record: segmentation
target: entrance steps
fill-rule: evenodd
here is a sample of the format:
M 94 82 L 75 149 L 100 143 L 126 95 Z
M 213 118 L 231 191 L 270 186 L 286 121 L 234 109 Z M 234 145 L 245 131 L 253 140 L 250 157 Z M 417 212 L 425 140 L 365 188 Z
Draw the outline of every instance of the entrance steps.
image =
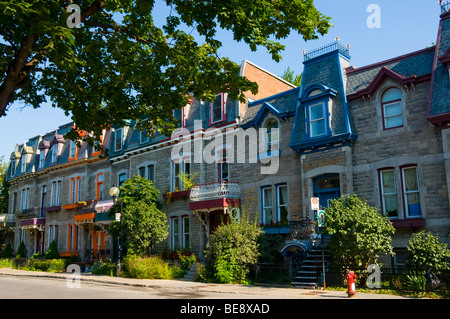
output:
M 323 282 L 322 251 L 322 245 L 313 245 L 306 255 L 299 269 L 294 276 L 293 280 L 291 283 L 291 288 L 300 288 L 315 289 L 319 287 Z M 325 272 L 330 261 L 331 257 L 328 251 L 325 249 L 323 250 L 324 256 Z
M 198 275 L 198 264 L 195 262 L 190 268 L 187 272 L 183 277 L 182 279 L 188 281 L 194 281 L 195 279 Z

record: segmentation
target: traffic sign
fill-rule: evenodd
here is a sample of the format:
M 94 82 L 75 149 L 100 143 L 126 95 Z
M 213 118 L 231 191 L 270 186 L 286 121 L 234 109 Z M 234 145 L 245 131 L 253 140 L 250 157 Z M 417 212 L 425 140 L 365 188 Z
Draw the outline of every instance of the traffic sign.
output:
M 323 210 L 319 210 L 317 214 L 318 227 L 322 227 L 325 226 L 326 219 L 325 212 Z
M 311 200 L 311 209 L 313 210 L 317 210 L 321 209 L 319 207 L 319 198 L 317 197 L 312 197 Z

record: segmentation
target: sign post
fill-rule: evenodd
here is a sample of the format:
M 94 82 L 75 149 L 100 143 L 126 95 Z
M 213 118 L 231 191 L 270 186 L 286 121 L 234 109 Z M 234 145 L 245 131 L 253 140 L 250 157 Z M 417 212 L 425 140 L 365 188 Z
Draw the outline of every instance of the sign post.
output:
M 317 213 L 317 215 L 318 227 L 322 230 L 320 231 L 321 235 L 322 257 L 322 261 L 323 281 L 323 286 L 324 290 L 326 289 L 325 270 L 324 251 L 324 239 L 323 228 L 325 225 L 326 220 L 325 216 L 325 212 L 323 210 L 319 210 Z

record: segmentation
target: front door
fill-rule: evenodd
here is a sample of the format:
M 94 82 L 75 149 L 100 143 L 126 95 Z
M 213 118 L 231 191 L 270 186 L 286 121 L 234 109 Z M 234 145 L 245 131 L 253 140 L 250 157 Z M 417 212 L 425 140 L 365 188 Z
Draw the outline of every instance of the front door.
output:
M 217 210 L 219 211 L 214 211 L 210 212 L 210 233 L 214 232 L 217 228 L 219 226 L 223 223 L 224 224 L 228 223 L 227 222 L 227 217 L 224 213 L 223 210 Z
M 339 174 L 324 174 L 313 179 L 313 187 L 314 197 L 319 197 L 319 204 L 321 209 L 328 208 L 330 201 L 339 197 L 340 195 L 340 185 Z

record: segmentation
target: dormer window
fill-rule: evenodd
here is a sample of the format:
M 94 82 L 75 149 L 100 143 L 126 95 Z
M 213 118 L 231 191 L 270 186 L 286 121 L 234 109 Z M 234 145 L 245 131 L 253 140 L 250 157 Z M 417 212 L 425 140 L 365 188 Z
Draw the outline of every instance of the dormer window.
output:
M 58 150 L 58 144 L 54 144 L 56 145 L 53 145 L 52 150 L 52 154 L 51 161 L 52 163 L 56 163 L 57 162 Z
M 311 139 L 333 135 L 330 125 L 330 120 L 329 101 L 337 94 L 336 90 L 320 84 L 313 84 L 308 87 L 305 90 L 302 94 L 300 101 L 305 107 L 305 118 L 306 122 L 305 125 L 307 138 Z
M 123 129 L 121 128 L 119 128 L 114 131 L 115 136 L 115 151 L 119 151 L 122 150 L 123 140 Z
M 266 140 L 266 150 L 268 154 L 268 155 L 272 155 L 272 151 L 276 151 L 279 150 L 279 128 L 278 121 L 275 119 L 271 119 L 267 122 L 266 127 L 267 131 Z
M 210 107 L 210 124 L 212 124 L 223 121 L 225 118 L 226 113 L 225 104 L 225 98 L 224 93 L 220 93 L 216 95 L 216 98 L 213 102 L 209 103 Z
M 24 154 L 21 159 L 21 172 L 24 173 L 26 172 L 27 156 L 28 155 Z
M 11 176 L 14 176 L 16 171 L 16 162 L 14 159 L 12 162 L 11 160 L 11 166 L 10 164 L 11 168 Z
M 402 127 L 403 125 L 402 99 L 400 89 L 395 88 L 390 88 L 383 93 L 381 101 L 382 104 L 383 120 L 384 129 L 389 129 L 393 128 Z
M 43 150 L 40 151 L 39 160 L 39 168 L 43 168 L 44 167 L 45 159 L 45 151 Z
M 310 135 L 311 137 L 315 137 L 323 135 L 325 135 L 326 131 L 326 118 L 325 103 L 321 102 L 320 103 L 314 104 L 309 107 L 309 123 Z
M 69 154 L 69 158 L 72 158 L 70 159 L 76 158 L 77 152 L 77 148 L 76 141 L 70 141 L 70 147 Z

